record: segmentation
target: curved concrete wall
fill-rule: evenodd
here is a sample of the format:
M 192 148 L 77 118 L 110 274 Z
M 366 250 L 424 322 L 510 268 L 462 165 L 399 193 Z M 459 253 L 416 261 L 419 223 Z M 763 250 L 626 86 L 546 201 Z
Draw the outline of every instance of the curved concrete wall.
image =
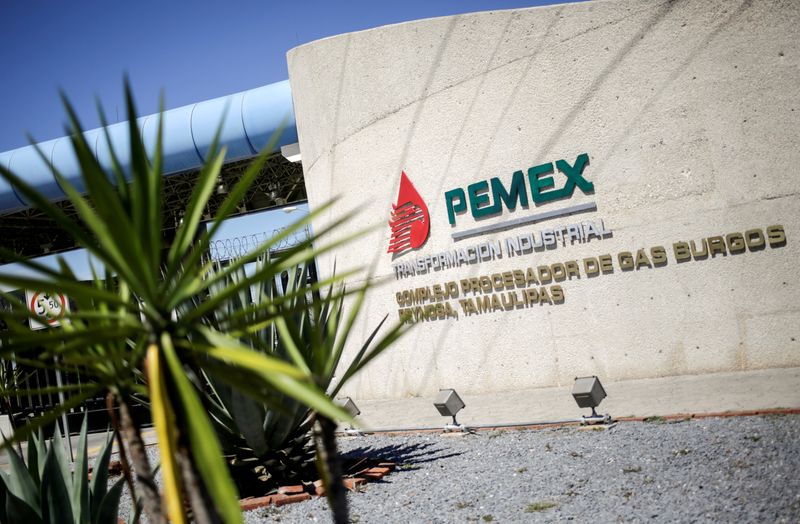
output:
M 423 304 L 450 304 L 459 317 L 422 321 L 348 389 L 359 399 L 430 395 L 441 387 L 454 387 L 464 394 L 569 384 L 575 376 L 593 374 L 612 380 L 800 366 L 800 309 L 797 268 L 800 233 L 800 149 L 800 3 L 789 1 L 629 1 L 594 2 L 424 20 L 329 38 L 293 49 L 289 54 L 290 78 L 309 200 L 312 207 L 338 195 L 343 199 L 334 213 L 361 207 L 361 221 L 337 232 L 343 236 L 367 222 L 388 222 L 404 170 L 430 211 L 430 235 L 422 247 L 400 254 L 387 254 L 391 228 L 385 226 L 322 261 L 323 268 L 356 266 L 376 260 L 377 276 L 387 281 L 368 295 L 367 316 L 351 339 L 358 340 L 386 314 L 398 319 L 397 292 L 456 282 L 459 296 Z M 514 173 L 536 166 L 564 159 L 571 165 L 585 152 L 590 158 L 581 175 L 595 190 L 575 188 L 571 198 L 535 203 L 476 220 L 468 212 L 455 215 L 455 227 L 449 224 L 445 192 L 497 177 L 509 189 Z M 580 271 L 560 282 L 564 302 L 467 314 L 460 300 L 485 296 L 463 290 L 461 280 L 574 261 Z M 508 257 L 506 239 L 579 222 L 601 225 L 612 234 Z M 399 278 L 397 265 L 491 241 L 501 241 L 503 258 Z M 455 241 L 453 234 L 562 208 L 595 205 L 595 210 Z M 759 233 L 750 233 L 753 246 L 740 248 L 739 233 L 781 224 L 787 240 L 759 243 Z M 694 241 L 699 248 L 710 236 L 715 253 L 679 264 L 682 242 Z M 608 254 L 611 271 L 588 276 L 583 259 L 602 260 Z M 568 180 L 557 169 L 552 176 L 556 190 Z M 524 293 L 528 285 L 511 284 L 501 292 Z M 627 251 L 638 268 L 627 271 Z M 641 248 L 650 264 L 635 260 Z M 333 215 L 321 218 L 314 227 L 322 227 Z M 537 178 L 546 193 L 549 179 Z

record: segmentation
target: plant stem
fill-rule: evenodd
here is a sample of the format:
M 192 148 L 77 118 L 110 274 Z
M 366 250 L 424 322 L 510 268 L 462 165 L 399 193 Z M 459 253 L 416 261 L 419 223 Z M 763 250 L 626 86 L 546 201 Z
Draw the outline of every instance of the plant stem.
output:
M 166 524 L 167 521 L 163 513 L 160 495 L 157 488 L 152 470 L 150 466 L 145 447 L 138 427 L 133 420 L 127 402 L 120 396 L 118 400 L 121 421 L 128 443 L 132 462 L 136 472 L 137 482 L 140 487 L 144 510 L 153 524 Z
M 198 476 L 193 466 L 190 453 L 184 442 L 180 442 L 178 448 L 177 456 L 185 492 L 189 499 L 193 514 L 193 519 L 196 524 L 222 524 L 222 520 L 214 509 L 211 502 L 211 498 L 206 491 L 203 483 L 198 481 Z
M 326 491 L 333 518 L 335 524 L 349 524 L 347 494 L 342 479 L 343 475 L 341 459 L 338 453 L 335 432 L 337 425 L 334 421 L 318 414 L 315 426 L 315 439 L 317 443 L 316 449 L 321 463 L 327 470 L 325 476 L 328 480 Z
M 132 501 L 136 501 L 136 492 L 126 451 L 122 437 L 122 431 L 120 425 L 119 418 L 115 410 L 115 405 L 116 397 L 113 392 L 108 392 L 106 396 L 106 407 L 110 417 L 114 431 L 123 474 L 125 477 Z

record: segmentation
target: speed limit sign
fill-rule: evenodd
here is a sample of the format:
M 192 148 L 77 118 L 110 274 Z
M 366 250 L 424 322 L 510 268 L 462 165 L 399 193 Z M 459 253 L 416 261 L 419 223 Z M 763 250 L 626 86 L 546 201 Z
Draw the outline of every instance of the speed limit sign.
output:
M 66 295 L 59 293 L 26 291 L 26 302 L 31 312 L 41 319 L 40 321 L 29 319 L 30 329 L 37 330 L 60 325 L 60 320 L 69 310 L 69 304 Z

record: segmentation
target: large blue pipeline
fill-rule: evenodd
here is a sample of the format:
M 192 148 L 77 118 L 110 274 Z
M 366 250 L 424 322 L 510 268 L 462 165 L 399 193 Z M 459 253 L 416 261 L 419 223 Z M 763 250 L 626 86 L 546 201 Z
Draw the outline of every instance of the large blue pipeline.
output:
M 200 167 L 206 159 L 214 134 L 222 121 L 221 145 L 227 146 L 226 163 L 254 156 L 265 147 L 276 132 L 281 131 L 275 148 L 298 141 L 289 80 L 250 90 L 169 110 L 163 113 L 163 172 L 168 175 Z M 6 152 L 0 153 L 0 164 L 24 179 L 53 201 L 64 200 L 65 194 L 53 176 L 51 169 L 31 145 Z M 43 153 L 63 176 L 79 190 L 83 190 L 79 165 L 71 146 L 70 138 L 66 136 L 37 144 Z M 129 172 L 129 135 L 127 121 L 107 126 L 110 142 L 125 172 Z M 100 164 L 110 172 L 112 166 L 109 145 L 102 127 L 84 133 Z M 4 179 L 0 178 L 0 215 L 31 207 Z M 137 123 L 147 150 L 151 154 L 155 149 L 159 114 L 139 117 Z

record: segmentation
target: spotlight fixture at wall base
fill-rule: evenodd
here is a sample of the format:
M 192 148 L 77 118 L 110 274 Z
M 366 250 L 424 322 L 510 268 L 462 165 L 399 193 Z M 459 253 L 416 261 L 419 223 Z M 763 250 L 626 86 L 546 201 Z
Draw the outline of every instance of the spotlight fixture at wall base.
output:
M 601 415 L 594 413 L 591 415 L 581 415 L 581 425 L 596 425 L 601 424 L 606 425 L 612 423 L 612 419 L 610 415 L 606 414 Z
M 452 423 L 444 425 L 444 432 L 468 432 L 467 426 L 457 423 L 456 414 L 466 406 L 463 401 L 454 389 L 440 389 L 440 390 L 434 402 L 434 405 L 442 416 L 447 416 L 452 417 Z
M 341 408 L 351 416 L 354 418 L 361 413 L 359 409 L 350 397 L 340 397 L 335 400 L 335 404 Z M 348 436 L 363 436 L 363 432 L 351 425 L 349 427 L 344 429 L 343 433 Z
M 607 395 L 597 375 L 587 377 L 576 377 L 572 392 L 574 398 L 579 407 L 592 409 L 591 415 L 585 415 L 580 418 L 583 425 L 590 424 L 607 424 L 612 422 L 611 416 L 607 414 L 603 415 L 597 415 L 596 408 Z

